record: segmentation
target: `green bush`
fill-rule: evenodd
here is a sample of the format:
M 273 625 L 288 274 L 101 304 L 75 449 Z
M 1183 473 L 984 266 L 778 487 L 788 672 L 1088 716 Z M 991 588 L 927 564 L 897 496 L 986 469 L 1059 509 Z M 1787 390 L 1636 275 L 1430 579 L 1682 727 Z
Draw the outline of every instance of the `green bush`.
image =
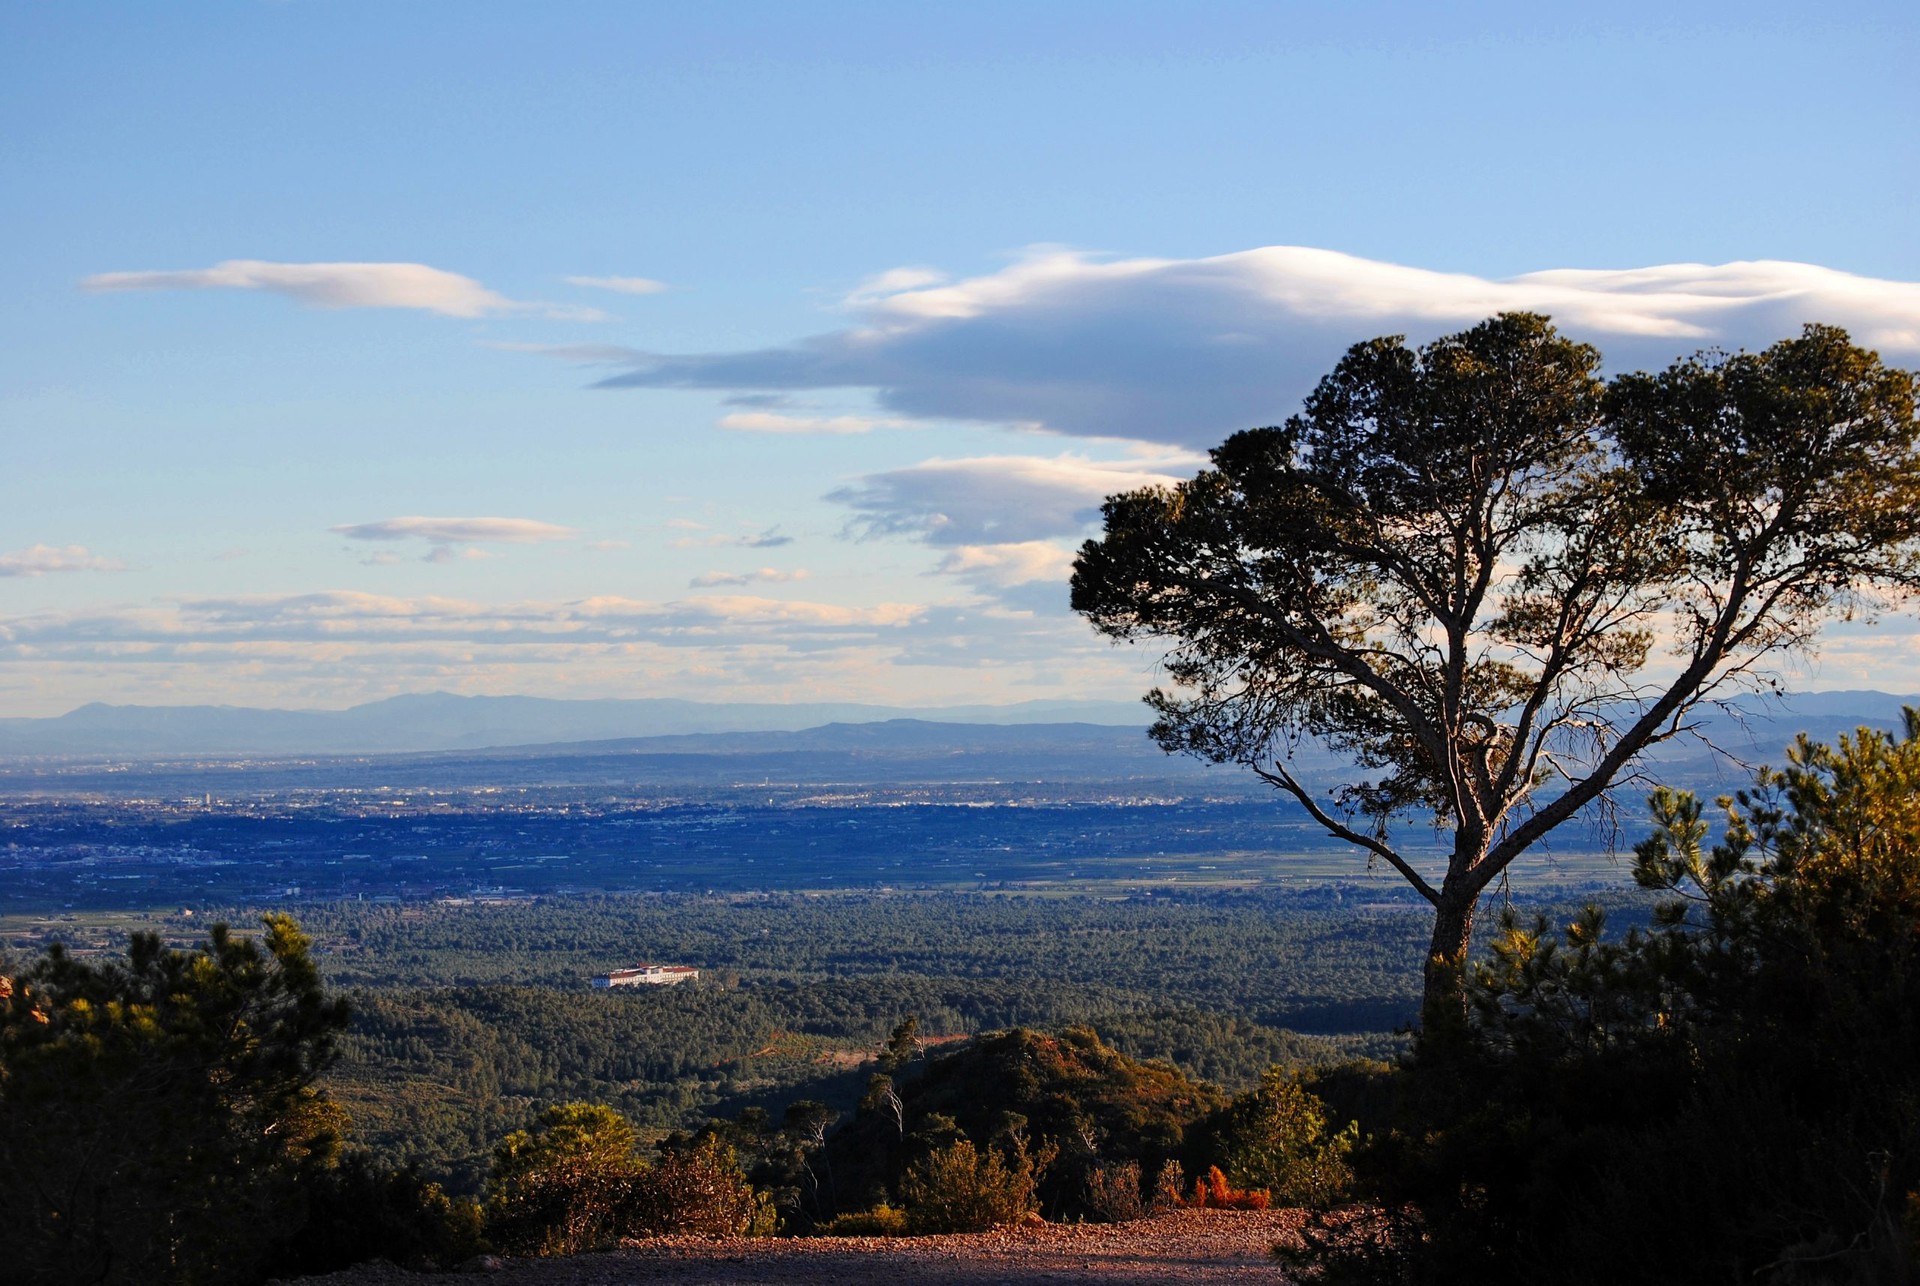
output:
M 1227 1173 L 1243 1188 L 1267 1190 L 1273 1204 L 1285 1206 L 1324 1206 L 1346 1198 L 1354 1180 L 1348 1159 L 1359 1137 L 1357 1122 L 1337 1131 L 1331 1129 L 1327 1106 L 1294 1074 L 1275 1067 L 1264 1074 L 1260 1087 L 1237 1097 L 1225 1113 L 1220 1126 Z
M 858 1236 L 895 1237 L 906 1235 L 909 1229 L 908 1215 L 904 1210 L 883 1202 L 870 1210 L 839 1215 L 816 1227 L 818 1235 L 851 1237 Z
M 1051 1156 L 1030 1157 L 1023 1140 L 1016 1139 L 1005 1155 L 996 1148 L 977 1149 L 971 1141 L 963 1139 L 925 1155 L 911 1166 L 902 1185 L 909 1230 L 922 1234 L 977 1232 L 1017 1223 L 1036 1211 L 1039 1174 Z
M 540 1115 L 532 1130 L 515 1131 L 497 1147 L 486 1191 L 486 1229 L 489 1239 L 506 1253 L 536 1256 L 569 1255 L 612 1245 L 620 1234 L 619 1212 L 641 1164 L 635 1153 L 636 1139 L 631 1125 L 612 1109 L 599 1105 L 574 1103 L 552 1106 Z

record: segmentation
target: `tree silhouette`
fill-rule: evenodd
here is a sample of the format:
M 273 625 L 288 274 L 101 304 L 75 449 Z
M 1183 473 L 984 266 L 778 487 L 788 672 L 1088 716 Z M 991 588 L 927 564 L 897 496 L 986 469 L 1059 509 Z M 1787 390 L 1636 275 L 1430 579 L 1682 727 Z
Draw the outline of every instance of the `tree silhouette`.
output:
M 125 962 L 79 960 L 57 945 L 0 993 L 0 1199 L 12 1230 L 5 1269 L 11 1280 L 79 1283 L 252 1280 L 275 1241 L 295 1231 L 306 1218 L 298 1187 L 333 1160 L 345 1115 L 312 1086 L 348 1017 L 344 1003 L 326 998 L 304 936 L 290 916 L 268 915 L 259 941 L 237 936 L 218 924 L 194 951 L 168 950 L 154 934 L 134 934 Z
M 1212 467 L 1180 485 L 1112 496 L 1104 506 L 1105 536 L 1082 547 L 1073 576 L 1073 607 L 1111 638 L 1162 641 L 1172 687 L 1149 694 L 1162 747 L 1247 766 L 1298 801 L 1325 829 L 1394 867 L 1434 908 L 1422 1019 L 1429 1036 L 1458 1027 L 1465 1014 L 1461 975 L 1480 895 L 1519 854 L 1626 778 L 1647 748 L 1690 731 L 1699 704 L 1765 679 L 1769 659 L 1810 647 L 1825 620 L 1875 609 L 1914 585 L 1920 568 L 1920 465 L 1912 373 L 1887 369 L 1838 329 L 1815 326 L 1758 354 L 1700 354 L 1658 373 L 1599 378 L 1600 354 L 1530 314 L 1505 314 L 1414 351 L 1395 336 L 1355 345 L 1284 426 L 1237 433 L 1212 452 Z M 1424 870 L 1396 844 L 1389 822 L 1406 814 L 1430 815 L 1452 834 L 1444 869 Z M 1309 786 L 1293 757 L 1303 740 L 1319 741 L 1368 773 L 1323 796 Z

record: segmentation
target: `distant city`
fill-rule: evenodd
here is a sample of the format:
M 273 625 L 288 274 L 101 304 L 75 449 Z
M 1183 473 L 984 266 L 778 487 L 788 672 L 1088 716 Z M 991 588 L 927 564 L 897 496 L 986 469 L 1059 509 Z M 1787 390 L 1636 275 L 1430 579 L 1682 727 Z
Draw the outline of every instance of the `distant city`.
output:
M 1400 898 L 1399 881 L 1370 874 L 1367 863 L 1242 769 L 1163 754 L 1135 724 L 938 722 L 897 718 L 750 732 L 713 730 L 744 717 L 791 723 L 798 715 L 675 702 L 674 719 L 709 730 L 617 740 L 402 754 L 87 754 L 16 756 L 0 761 L 0 912 L 25 916 L 120 908 L 188 908 L 321 901 L 508 900 L 593 892 L 690 893 L 947 889 L 1112 891 L 1242 888 L 1349 878 Z M 1726 754 L 1686 740 L 1667 747 L 1653 767 L 1658 779 L 1711 794 L 1742 784 L 1749 763 L 1780 760 L 1793 731 L 1829 739 L 1862 723 L 1893 726 L 1905 697 L 1837 692 L 1729 709 L 1703 730 Z M 1617 887 L 1640 820 L 1630 790 L 1619 813 L 1567 831 L 1514 872 L 1521 881 Z M 633 714 L 631 703 L 518 703 L 429 698 L 421 706 L 522 734 L 531 709 L 551 732 Z M 190 746 L 207 736 L 204 710 L 94 713 L 95 732 L 135 725 L 149 744 Z M 280 712 L 218 711 L 229 736 L 274 726 Z M 1342 777 L 1341 765 L 1322 753 L 1302 769 L 1328 786 Z M 450 722 L 419 719 L 416 737 L 454 737 Z M 519 723 L 494 717 L 518 707 Z

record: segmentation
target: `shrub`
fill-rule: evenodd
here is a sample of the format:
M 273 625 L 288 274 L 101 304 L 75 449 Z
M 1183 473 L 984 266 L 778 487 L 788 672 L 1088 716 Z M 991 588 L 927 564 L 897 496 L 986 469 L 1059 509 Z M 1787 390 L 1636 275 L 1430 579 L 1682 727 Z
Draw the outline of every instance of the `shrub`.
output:
M 450 1198 L 438 1185 L 422 1178 L 414 1168 L 393 1170 L 380 1167 L 366 1153 L 352 1153 L 336 1168 L 307 1184 L 308 1216 L 305 1226 L 272 1260 L 272 1271 L 279 1276 L 319 1275 L 380 1258 L 416 1272 L 451 1268 L 487 1248 L 482 1235 L 482 1210 L 471 1198 Z
M 715 1137 L 707 1135 L 686 1151 L 665 1153 L 652 1168 L 633 1172 L 616 1211 L 616 1229 L 622 1236 L 686 1233 L 720 1238 L 770 1232 L 774 1216 L 769 1202 L 757 1197 L 740 1168 L 734 1149 Z
M 567 1104 L 546 1109 L 531 1131 L 518 1131 L 499 1145 L 487 1189 L 486 1228 L 491 1241 L 509 1253 L 541 1256 L 568 1255 L 611 1246 L 621 1238 L 677 1233 L 726 1237 L 771 1233 L 775 1219 L 771 1204 L 755 1192 L 740 1169 L 733 1146 L 710 1134 L 665 1152 L 652 1167 L 636 1155 L 633 1127 L 614 1110 L 599 1105 Z
M 1150 1206 L 1153 1212 L 1162 1213 L 1181 1207 L 1185 1201 L 1186 1181 L 1184 1168 L 1177 1160 L 1168 1160 L 1156 1175 Z
M 531 1131 L 516 1131 L 498 1146 L 487 1185 L 486 1226 L 489 1238 L 504 1252 L 523 1255 L 567 1255 L 611 1245 L 619 1234 L 619 1214 L 641 1165 L 634 1153 L 635 1137 L 630 1123 L 605 1106 L 575 1103 L 555 1106 L 544 1111 Z
M 868 1211 L 842 1214 L 818 1226 L 816 1230 L 821 1236 L 868 1236 L 893 1237 L 906 1235 L 909 1228 L 907 1212 L 883 1202 Z
M 1226 1176 L 1218 1166 L 1211 1166 L 1205 1176 L 1196 1179 L 1191 1195 L 1184 1204 L 1194 1208 L 1265 1210 L 1271 1202 L 1266 1191 L 1234 1189 L 1229 1183 Z
M 1326 1206 L 1346 1197 L 1354 1181 L 1348 1159 L 1358 1138 L 1357 1122 L 1338 1132 L 1330 1131 L 1327 1106 L 1295 1076 L 1275 1067 L 1266 1073 L 1259 1088 L 1239 1096 L 1225 1114 L 1221 1130 L 1227 1169 L 1235 1180 L 1249 1188 L 1265 1189 L 1278 1204 L 1301 1206 Z
M 1040 1172 L 1051 1158 L 1050 1151 L 1037 1159 L 1029 1155 L 1023 1140 L 1016 1138 L 1008 1156 L 991 1147 L 981 1151 L 965 1138 L 932 1152 L 912 1165 L 902 1185 L 909 1229 L 916 1233 L 976 1232 L 1016 1223 L 1037 1210 L 1036 1191 Z
M 1118 1223 L 1140 1218 L 1146 1214 L 1147 1207 L 1142 1195 L 1141 1169 L 1137 1160 L 1117 1163 L 1095 1165 L 1088 1171 L 1085 1204 L 1090 1214 L 1098 1221 Z

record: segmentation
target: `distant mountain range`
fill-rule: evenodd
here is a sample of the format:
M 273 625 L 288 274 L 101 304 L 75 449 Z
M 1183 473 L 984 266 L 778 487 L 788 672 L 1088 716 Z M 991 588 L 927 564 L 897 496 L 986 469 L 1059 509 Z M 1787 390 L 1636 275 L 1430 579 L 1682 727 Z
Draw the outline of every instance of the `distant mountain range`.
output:
M 706 703 L 676 699 L 576 700 L 432 694 L 399 696 L 338 711 L 262 709 L 224 706 L 120 706 L 94 703 L 53 718 L 0 718 L 0 757 L 118 757 L 142 759 L 203 755 L 375 754 L 472 750 L 692 734 L 796 731 L 828 724 L 864 724 L 907 719 L 953 724 L 1019 725 L 1068 722 L 1141 727 L 1151 718 L 1140 702 L 1040 700 L 1014 704 L 905 708 L 849 703 Z
M 1139 733 L 1150 717 L 1138 702 L 1034 701 L 1010 705 L 902 708 L 844 703 L 705 703 L 673 699 L 563 700 L 527 697 L 467 697 L 438 693 L 391 698 L 339 711 L 296 711 L 214 706 L 172 707 L 89 705 L 55 718 L 0 719 L 0 757 L 147 760 L 214 755 L 261 756 L 519 752 L 536 748 L 544 755 L 665 755 L 844 754 L 1018 756 L 1044 748 L 1049 755 L 1125 747 L 1127 757 L 1149 748 Z M 1861 725 L 1896 728 L 1902 705 L 1920 705 L 1920 698 L 1873 691 L 1838 691 L 1741 700 L 1730 709 L 1707 712 L 1700 721 L 1706 741 L 1682 740 L 1662 748 L 1655 760 L 1686 777 L 1726 779 L 1734 760 L 1779 763 L 1784 746 L 1800 731 L 1826 742 Z

